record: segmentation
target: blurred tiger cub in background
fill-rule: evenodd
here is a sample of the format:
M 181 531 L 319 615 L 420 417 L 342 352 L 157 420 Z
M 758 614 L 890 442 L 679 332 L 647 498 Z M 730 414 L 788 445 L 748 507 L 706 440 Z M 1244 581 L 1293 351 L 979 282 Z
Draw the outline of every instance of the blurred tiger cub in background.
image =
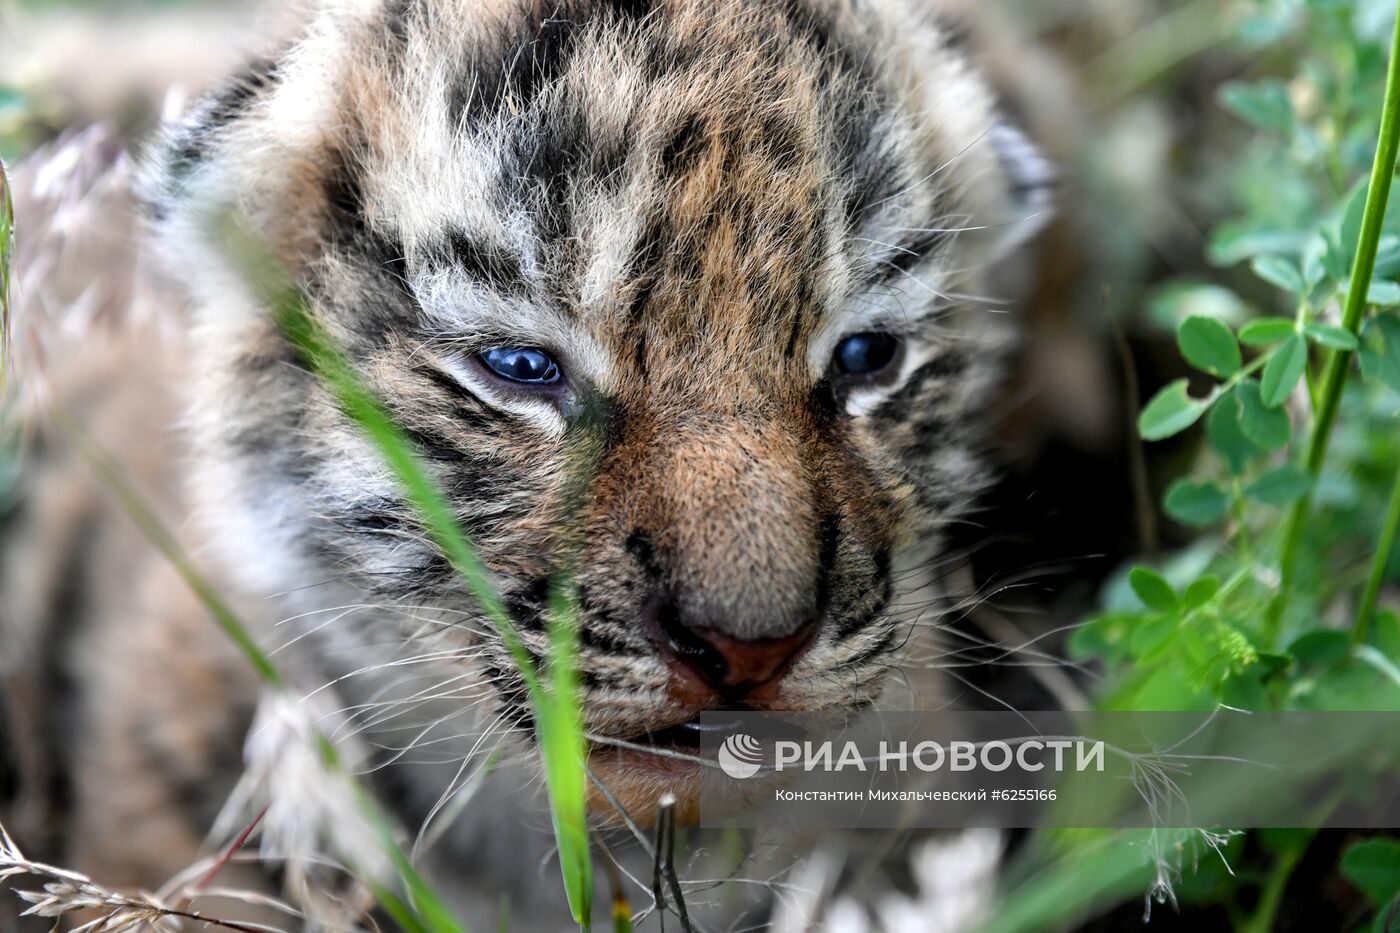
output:
M 21 241 L 10 412 L 23 427 L 20 497 L 2 526 L 4 822 L 32 852 L 122 885 L 153 887 L 192 861 L 246 763 L 275 797 L 264 832 L 295 849 L 295 820 L 316 809 L 319 789 L 290 769 L 267 706 L 252 736 L 258 686 L 183 584 L 115 506 L 50 416 L 59 410 L 111 454 L 286 668 L 322 727 L 342 743 L 477 927 L 491 923 L 503 895 L 520 929 L 561 928 L 566 916 L 556 882 L 523 688 L 502 645 L 415 518 L 376 454 L 300 360 L 221 247 L 210 220 L 232 210 L 271 248 L 308 303 L 419 447 L 531 650 L 540 654 L 550 581 L 567 569 L 577 588 L 584 701 L 600 820 L 618 806 L 644 825 L 667 790 L 692 803 L 699 769 L 648 752 L 694 749 L 698 714 L 720 706 L 823 711 L 917 702 L 928 675 L 891 676 L 920 644 L 944 528 L 963 514 L 989 477 L 976 455 L 1012 325 L 993 311 L 1021 274 L 1017 250 L 1047 214 L 1050 173 L 937 12 L 918 0 L 577 0 L 344 0 L 320 4 L 290 40 L 197 103 L 164 133 L 135 208 L 130 161 L 96 129 L 23 166 L 16 181 Z M 593 460 L 582 505 L 568 483 L 580 450 Z M 329 831 L 310 817 L 308 849 Z

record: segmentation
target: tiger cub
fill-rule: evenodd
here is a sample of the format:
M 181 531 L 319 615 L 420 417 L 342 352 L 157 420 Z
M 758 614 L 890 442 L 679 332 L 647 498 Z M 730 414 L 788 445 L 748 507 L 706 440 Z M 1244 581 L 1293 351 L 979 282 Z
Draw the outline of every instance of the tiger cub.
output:
M 228 250 L 216 219 L 231 213 L 258 237 L 423 455 L 531 653 L 541 657 L 553 581 L 566 574 L 574 586 L 595 812 L 647 824 L 666 791 L 693 805 L 696 769 L 668 753 L 694 747 L 697 715 L 720 706 L 815 711 L 863 708 L 921 681 L 900 667 L 925 634 L 941 537 L 988 481 L 976 451 L 1011 324 L 998 312 L 1025 241 L 1047 213 L 1050 173 L 933 7 L 913 0 L 325 0 L 287 45 L 248 67 L 167 130 L 142 184 L 153 290 L 123 289 L 79 342 L 51 333 L 38 396 L 76 416 L 135 479 L 317 709 L 322 728 L 355 752 L 381 800 L 408 827 L 432 826 L 434 874 L 476 894 L 486 918 L 504 890 L 528 930 L 559 924 L 555 876 L 537 864 L 549 849 L 525 690 L 505 647 L 415 515 L 378 454 L 294 350 Z M 190 861 L 238 773 L 258 687 L 177 577 L 120 515 L 60 432 L 33 415 L 19 510 L 3 525 L 8 745 L 18 775 L 7 824 L 67 862 L 119 883 L 153 886 Z M 44 209 L 38 168 L 18 180 L 20 211 Z M 253 728 L 247 747 L 254 768 L 265 728 Z

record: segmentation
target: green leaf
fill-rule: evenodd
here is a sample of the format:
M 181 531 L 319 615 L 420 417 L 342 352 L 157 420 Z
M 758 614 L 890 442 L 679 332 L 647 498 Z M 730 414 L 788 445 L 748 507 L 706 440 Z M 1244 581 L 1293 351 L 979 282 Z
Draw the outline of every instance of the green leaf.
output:
M 1341 663 L 1349 656 L 1351 648 L 1351 639 L 1349 633 L 1333 630 L 1316 630 L 1299 637 L 1289 646 L 1288 652 L 1302 665 L 1329 667 Z
M 1166 615 L 1141 622 L 1133 629 L 1129 642 L 1129 650 L 1135 657 L 1142 658 L 1151 654 L 1169 642 L 1176 633 L 1180 620 L 1174 615 Z
M 1332 260 L 1347 270 L 1348 275 L 1336 277 L 1349 288 L 1349 274 L 1356 260 L 1362 224 L 1369 192 L 1369 184 L 1364 179 L 1355 185 L 1345 207 L 1333 250 L 1336 257 Z M 1387 281 L 1388 276 L 1377 266 L 1372 269 L 1372 282 L 1368 288 L 1367 303 L 1386 305 L 1400 302 L 1400 288 L 1391 287 L 1395 284 Z M 1396 205 L 1400 190 L 1392 187 L 1383 220 L 1386 229 L 1393 234 L 1393 225 L 1400 216 L 1400 205 Z M 1384 242 L 1384 237 L 1377 244 L 1379 250 Z
M 1382 654 L 1391 658 L 1400 658 L 1400 614 L 1392 609 L 1377 610 L 1372 623 L 1372 636 L 1371 641 Z
M 1290 132 L 1295 122 L 1292 108 L 1285 85 L 1276 78 L 1252 83 L 1229 82 L 1220 89 L 1220 101 L 1224 107 L 1254 126 L 1282 133 Z
M 1253 260 L 1251 267 L 1260 278 L 1281 289 L 1296 295 L 1301 295 L 1308 291 L 1308 287 L 1301 272 L 1296 264 L 1285 258 L 1274 255 L 1260 255 Z
M 1302 268 L 1304 278 L 1309 289 L 1314 288 L 1329 278 L 1325 257 L 1328 246 L 1326 238 L 1319 233 L 1310 240 L 1304 250 Z
M 1374 279 L 1387 280 L 1392 280 L 1400 276 L 1400 237 L 1393 235 L 1384 235 L 1378 245 L 1378 252 L 1373 273 Z
M 1295 333 L 1276 349 L 1264 368 L 1260 382 L 1262 400 L 1268 408 L 1277 408 L 1288 398 L 1304 371 L 1308 358 L 1306 342 L 1302 336 Z
M 1248 464 L 1264 452 L 1244 433 L 1240 423 L 1241 405 L 1235 390 L 1231 391 L 1219 399 L 1212 408 L 1207 420 L 1207 437 L 1212 447 L 1222 459 L 1233 474 L 1243 473 Z
M 1400 840 L 1376 838 L 1361 841 L 1354 844 L 1343 854 L 1340 864 L 1341 874 L 1356 887 L 1367 895 L 1376 907 L 1387 907 L 1400 893 Z
M 1165 509 L 1171 517 L 1183 523 L 1193 525 L 1209 525 L 1223 518 L 1229 507 L 1229 499 L 1225 492 L 1213 483 L 1205 482 L 1199 483 L 1179 478 L 1169 489 L 1165 498 Z
M 1243 363 L 1238 343 L 1228 327 L 1213 318 L 1198 315 L 1187 318 L 1179 327 L 1177 333 L 1178 344 L 1185 359 L 1198 368 L 1221 377 L 1228 377 L 1238 371 Z
M 1151 400 L 1141 413 L 1139 420 L 1139 431 L 1144 439 L 1152 441 L 1164 439 L 1185 430 L 1197 421 L 1207 409 L 1209 403 L 1191 398 L 1187 391 L 1187 379 L 1179 379 L 1165 387 Z
M 1070 637 L 1067 644 L 1069 656 L 1074 659 L 1097 657 L 1108 659 L 1119 659 L 1123 656 L 1122 647 L 1130 628 L 1137 623 L 1139 616 L 1136 611 L 1111 613 L 1095 617 L 1079 628 Z
M 1336 241 L 1337 262 L 1349 272 L 1356 255 L 1369 187 L 1368 182 L 1362 181 L 1354 185 L 1344 207 Z M 1345 276 L 1338 276 L 1339 280 L 1345 280 Z
M 1293 465 L 1285 465 L 1261 475 L 1245 489 L 1245 495 L 1252 499 L 1269 505 L 1280 506 L 1291 504 L 1304 496 L 1311 486 L 1312 478 L 1305 470 Z
M 1355 351 L 1358 346 L 1358 340 L 1351 332 L 1339 326 L 1327 325 L 1313 323 L 1306 325 L 1303 330 L 1304 334 L 1315 343 L 1329 348 L 1350 351 Z
M 1365 378 L 1380 382 L 1396 392 L 1400 392 L 1400 317 L 1383 313 L 1370 319 L 1362 330 L 1359 358 L 1362 373 Z
M 1239 337 L 1240 341 L 1252 347 L 1261 347 L 1271 345 L 1287 339 L 1296 332 L 1296 323 L 1291 319 L 1274 317 L 1257 319 L 1247 324 L 1241 329 Z
M 1259 50 L 1274 46 L 1288 37 L 1293 30 L 1301 12 L 1292 4 L 1261 4 L 1244 7 L 1233 31 L 1236 39 L 1249 48 Z
M 1268 692 L 1263 682 L 1260 670 L 1254 666 L 1244 671 L 1227 677 L 1221 687 L 1221 700 L 1226 706 L 1237 709 L 1260 710 L 1268 708 Z
M 1383 307 L 1391 307 L 1400 305 L 1400 283 L 1381 280 L 1373 280 L 1368 288 L 1367 304 Z
M 1173 281 L 1152 290 L 1147 303 L 1149 317 L 1157 325 L 1174 330 L 1188 317 L 1195 315 L 1215 318 L 1225 323 L 1240 321 L 1248 316 L 1248 307 L 1232 290 L 1214 284 L 1186 281 Z
M 1325 230 L 1322 234 L 1325 247 L 1322 257 L 1322 261 L 1330 278 L 1338 282 L 1346 282 L 1348 278 L 1351 259 L 1342 245 L 1340 234 Z M 1351 243 L 1354 250 L 1355 242 L 1354 238 Z
M 1179 600 L 1174 589 L 1161 575 L 1146 567 L 1134 566 L 1129 575 L 1129 581 L 1133 590 L 1148 608 L 1163 612 L 1169 612 L 1179 608 Z
M 1333 249 L 1336 255 L 1335 261 L 1346 270 L 1347 276 L 1338 277 L 1339 281 L 1345 282 L 1355 261 L 1369 190 L 1368 180 L 1362 178 L 1354 186 L 1348 197 L 1341 220 L 1336 229 Z M 1400 189 L 1391 188 L 1383 221 L 1382 236 L 1377 245 L 1378 251 L 1387 249 L 1386 234 L 1394 235 L 1400 231 L 1400 193 Z M 1370 148 L 1374 143 L 1374 135 L 1367 133 L 1365 161 L 1370 162 Z M 1379 265 L 1373 271 L 1373 278 L 1387 278 L 1390 276 L 1381 273 Z
M 1218 226 L 1211 233 L 1207 246 L 1207 255 L 1211 263 L 1220 266 L 1229 266 L 1259 254 L 1295 253 L 1300 251 L 1307 243 L 1306 236 L 1298 232 L 1263 227 L 1254 219 L 1226 220 Z
M 1240 426 L 1244 434 L 1254 443 L 1266 451 L 1280 450 L 1286 446 L 1291 437 L 1291 425 L 1287 412 L 1281 408 L 1269 408 L 1263 402 L 1259 384 L 1251 380 L 1242 383 L 1233 391 L 1240 403 Z
M 1201 577 L 1191 583 L 1186 589 L 1183 595 L 1183 602 L 1188 610 L 1196 610 L 1206 605 L 1213 599 L 1220 589 L 1220 583 L 1219 578 L 1212 574 Z

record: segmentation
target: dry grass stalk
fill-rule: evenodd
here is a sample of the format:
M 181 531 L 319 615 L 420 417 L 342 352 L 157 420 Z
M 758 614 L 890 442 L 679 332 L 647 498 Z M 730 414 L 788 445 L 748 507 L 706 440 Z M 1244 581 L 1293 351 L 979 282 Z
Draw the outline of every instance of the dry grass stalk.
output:
M 0 825 L 0 884 L 22 876 L 38 879 L 41 890 L 15 889 L 17 896 L 31 905 L 21 915 L 58 919 L 80 914 L 91 917 L 72 929 L 72 933 L 136 933 L 140 931 L 175 933 L 192 924 L 250 933 L 281 933 L 276 928 L 263 925 L 228 921 L 163 902 L 155 896 L 144 892 L 127 894 L 105 887 L 85 875 L 32 860 L 26 857 L 4 827 Z

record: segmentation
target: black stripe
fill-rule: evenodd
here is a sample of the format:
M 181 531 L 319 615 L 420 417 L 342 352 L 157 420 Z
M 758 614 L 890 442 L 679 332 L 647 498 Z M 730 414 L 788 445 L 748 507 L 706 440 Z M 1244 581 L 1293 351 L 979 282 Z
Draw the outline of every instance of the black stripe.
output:
M 890 255 L 882 259 L 873 279 L 875 285 L 885 285 L 897 278 L 904 278 L 914 268 L 931 259 L 939 248 L 950 240 L 952 235 L 939 229 L 932 232 L 924 233 L 900 243 L 896 243 Z
M 661 175 L 666 178 L 674 179 L 687 173 L 692 166 L 709 147 L 710 143 L 707 136 L 704 118 L 698 114 L 692 114 L 679 124 L 661 149 L 660 158 Z
M 489 683 L 496 694 L 497 702 L 502 718 L 511 726 L 521 728 L 532 735 L 534 731 L 534 718 L 529 705 L 527 688 L 512 665 L 508 673 L 501 667 L 490 661 L 483 661 L 480 666 L 485 682 Z M 538 665 L 537 657 L 534 662 Z
M 928 385 L 931 381 L 942 380 L 960 375 L 965 369 L 969 361 L 966 354 L 961 350 L 947 349 L 914 371 L 905 383 L 876 409 L 871 418 L 885 426 L 908 421 L 913 411 L 930 412 L 929 406 L 935 399 L 938 389 Z M 940 419 L 936 412 L 925 416 L 924 421 L 929 428 L 939 427 Z
M 339 149 L 332 153 L 323 184 L 328 211 L 327 238 L 332 252 L 347 253 L 362 263 L 366 271 L 381 278 L 385 284 L 404 295 L 408 294 L 407 264 L 403 244 L 396 238 L 376 228 L 367 218 L 361 173 L 362 145 Z
M 486 285 L 494 291 L 514 295 L 524 295 L 527 291 L 520 258 L 501 245 L 475 237 L 459 227 L 451 227 L 443 236 L 441 241 L 427 250 L 428 255 L 441 264 L 452 265 L 469 277 Z
M 818 578 L 816 582 L 815 606 L 817 617 L 826 613 L 831 597 L 831 583 L 841 539 L 841 530 L 839 520 L 835 515 L 822 517 L 818 532 Z
M 589 624 L 585 622 L 580 631 L 580 645 L 585 649 L 608 655 L 637 656 L 641 653 L 637 646 L 610 632 L 598 624 Z
M 790 31 L 808 44 L 834 70 L 866 78 L 865 85 L 874 84 L 868 62 L 839 39 L 836 25 L 827 14 L 817 9 L 809 0 L 781 0 L 776 4 L 788 24 Z
M 414 444 L 420 454 L 429 460 L 453 463 L 464 459 L 467 453 L 433 430 L 416 428 L 412 426 L 401 425 L 401 430 Z
M 451 413 L 452 422 L 463 430 L 481 433 L 492 433 L 515 429 L 524 424 L 516 414 L 489 408 L 469 389 L 452 376 L 432 365 L 414 366 L 414 371 L 420 374 L 432 385 L 451 398 L 455 406 Z M 393 413 L 397 422 L 407 430 L 414 431 L 424 444 L 425 453 L 438 455 L 436 459 L 460 461 L 467 453 L 455 445 L 446 437 L 426 428 L 414 429 L 414 424 L 422 410 L 417 407 L 406 407 Z
M 597 20 L 600 14 L 614 21 L 642 19 L 652 11 L 652 0 L 601 0 L 591 3 L 553 2 L 536 0 L 523 6 L 513 34 L 493 50 L 481 49 L 473 66 L 461 75 L 449 93 L 449 118 L 455 123 L 493 116 L 509 105 L 515 112 L 526 109 L 567 70 L 577 37 Z
M 970 46 L 972 31 L 970 24 L 960 17 L 949 15 L 936 15 L 935 20 L 945 44 L 949 49 L 958 50 L 965 50 Z
M 624 314 L 625 319 L 624 326 L 639 330 L 639 339 L 644 339 L 644 311 L 661 276 L 660 264 L 665 253 L 666 245 L 674 236 L 665 218 L 657 215 L 648 223 L 633 249 L 624 278 L 631 283 L 631 293 Z
M 442 391 L 457 400 L 471 403 L 475 407 L 480 407 L 480 400 L 455 378 L 432 365 L 414 366 L 414 370 Z
M 524 629 L 532 631 L 542 631 L 544 627 L 544 617 L 550 594 L 551 580 L 548 576 L 538 576 L 527 581 L 504 599 L 505 608 L 508 616 L 513 623 Z
M 416 0 L 393 0 L 385 4 L 382 21 L 383 25 L 382 35 L 391 41 L 400 49 L 406 48 L 412 28 L 416 25 L 413 18 L 419 6 Z
M 396 503 L 386 500 L 369 504 L 358 504 L 338 514 L 334 519 L 336 524 L 350 534 L 395 535 L 404 534 L 416 536 L 423 534 L 423 526 L 408 513 L 399 510 Z

